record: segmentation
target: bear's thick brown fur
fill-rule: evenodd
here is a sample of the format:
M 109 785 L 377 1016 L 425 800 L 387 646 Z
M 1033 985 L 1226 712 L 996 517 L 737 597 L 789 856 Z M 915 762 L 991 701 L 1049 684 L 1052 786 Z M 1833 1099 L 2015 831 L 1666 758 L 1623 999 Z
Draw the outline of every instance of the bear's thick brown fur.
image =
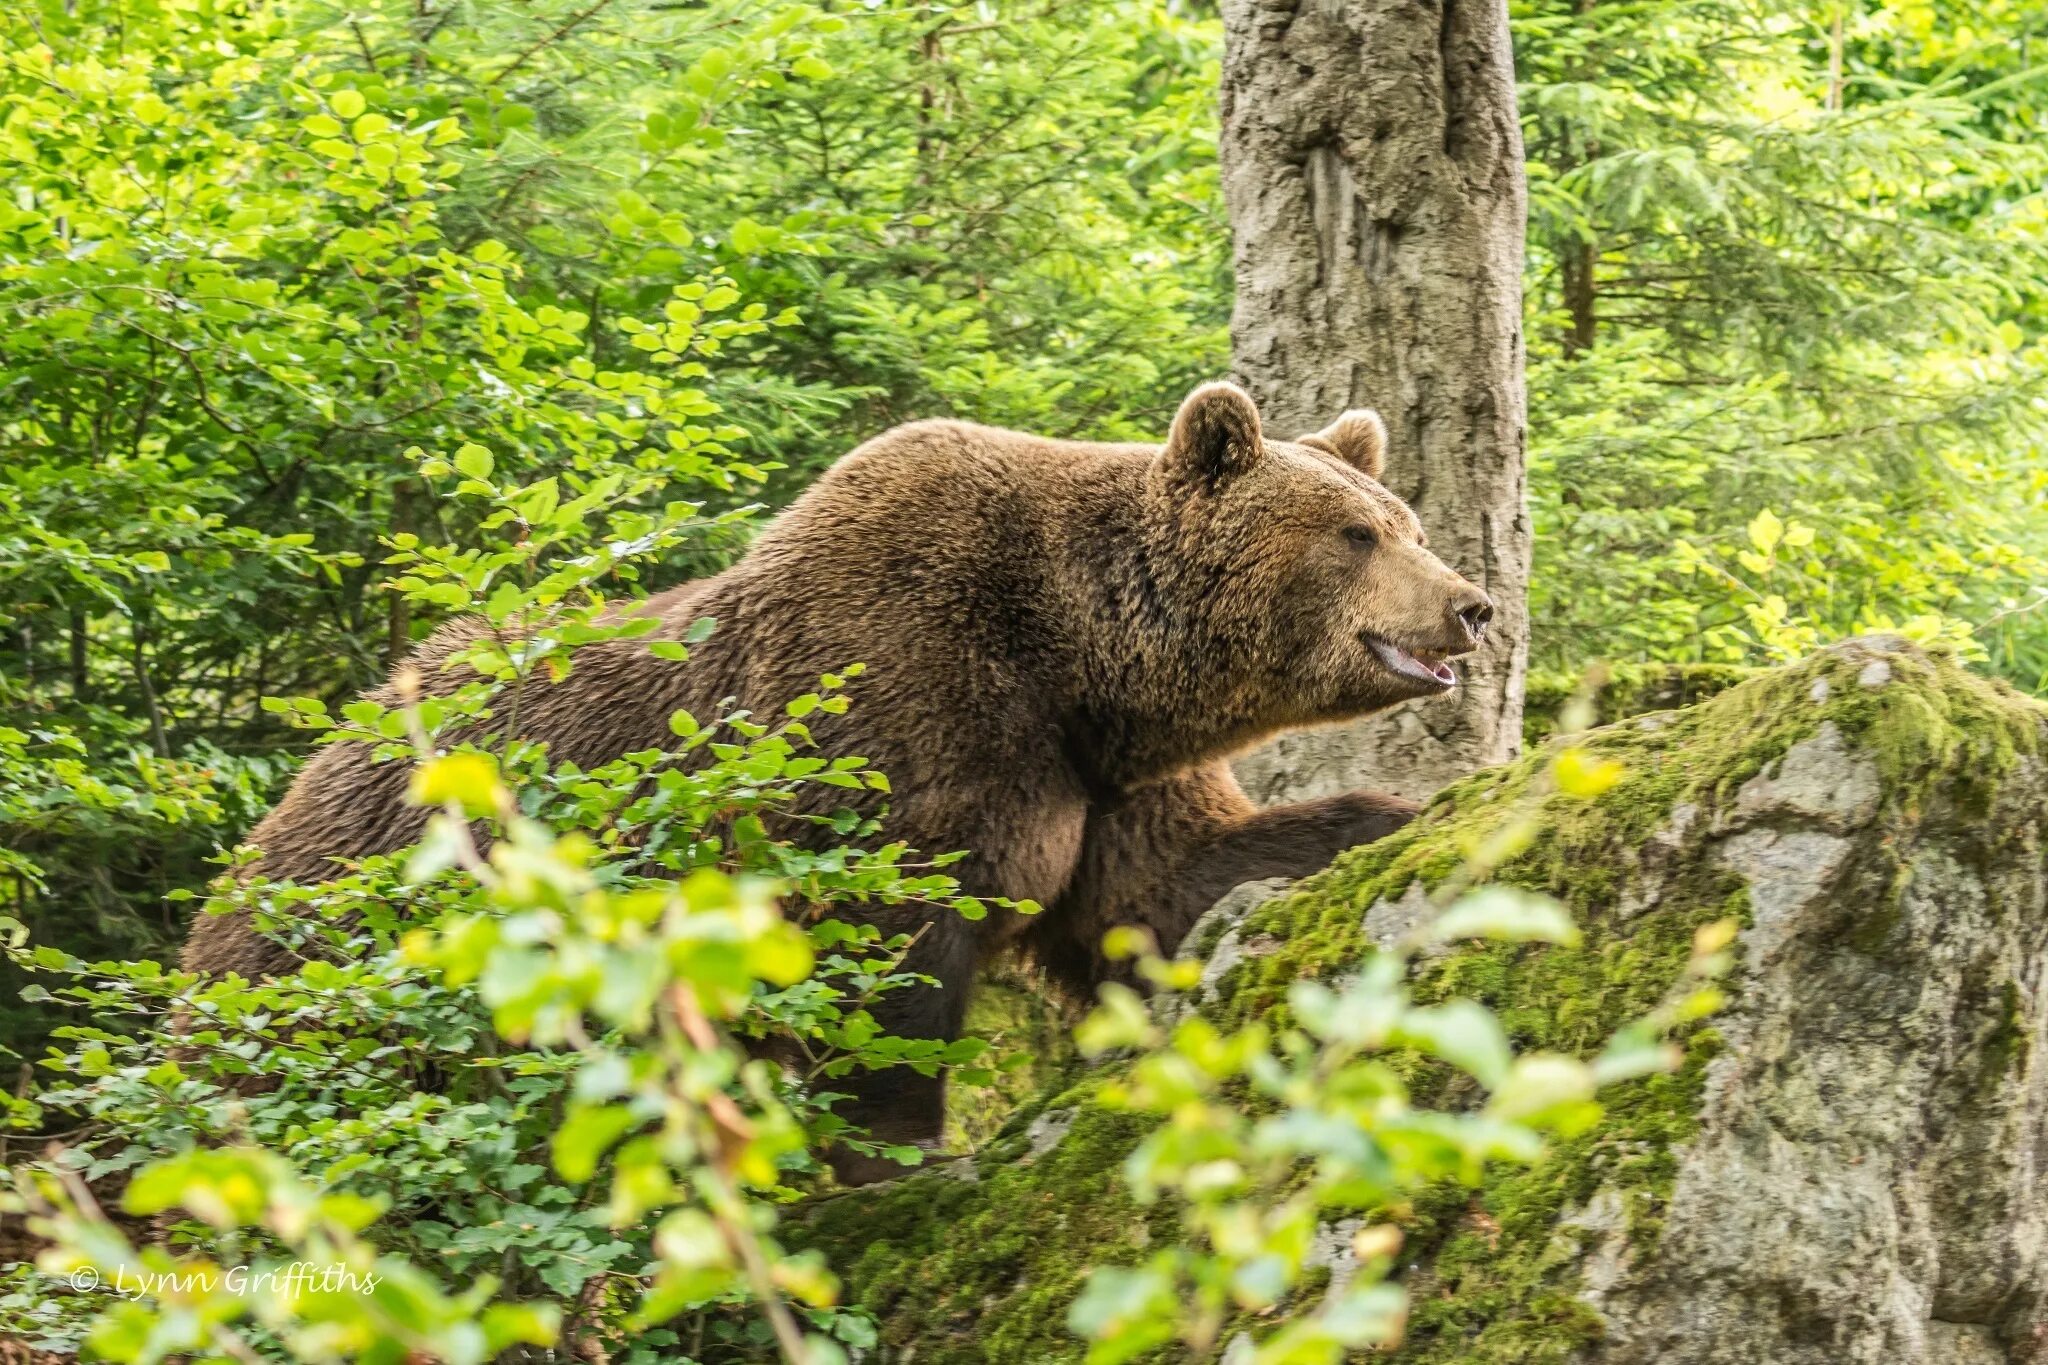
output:
M 584 767 L 670 742 L 669 715 L 680 708 L 709 719 L 727 697 L 767 714 L 851 662 L 868 665 L 846 716 L 811 718 L 824 750 L 862 755 L 893 781 L 884 830 L 923 852 L 971 851 L 954 870 L 970 893 L 1039 901 L 1042 916 L 993 915 L 980 923 L 909 907 L 876 916 L 885 934 L 928 926 L 906 965 L 943 983 L 887 996 L 880 1022 L 903 1036 L 954 1038 L 977 966 L 1006 946 L 1022 945 L 1064 983 L 1085 989 L 1108 971 L 1098 947 L 1111 925 L 1141 923 L 1170 951 L 1218 895 L 1243 880 L 1305 874 L 1410 819 L 1410 803 L 1367 791 L 1259 811 L 1243 795 L 1224 760 L 1282 729 L 1359 716 L 1451 685 L 1442 658 L 1472 649 L 1492 609 L 1482 593 L 1427 552 L 1415 515 L 1376 481 L 1386 437 L 1377 416 L 1358 411 L 1295 443 L 1263 440 L 1256 408 L 1240 389 L 1217 383 L 1187 398 L 1163 447 L 1066 442 L 948 421 L 916 422 L 873 439 L 838 462 L 766 529 L 739 564 L 641 603 L 669 640 L 706 615 L 718 628 L 683 664 L 654 658 L 643 639 L 588 646 L 570 675 L 523 698 L 518 730 Z M 264 876 L 315 882 L 336 860 L 395 850 L 421 835 L 424 813 L 405 802 L 408 764 L 371 762 L 364 745 L 322 748 L 253 835 Z M 890 1071 L 864 1085 L 853 1116 L 894 1141 L 929 1139 L 940 1131 L 941 1082 Z M 187 969 L 257 975 L 291 966 L 288 953 L 235 915 L 199 919 L 184 952 Z M 438 663 L 479 628 L 456 621 L 414 654 L 431 691 L 454 685 Z M 861 797 L 820 787 L 820 808 Z

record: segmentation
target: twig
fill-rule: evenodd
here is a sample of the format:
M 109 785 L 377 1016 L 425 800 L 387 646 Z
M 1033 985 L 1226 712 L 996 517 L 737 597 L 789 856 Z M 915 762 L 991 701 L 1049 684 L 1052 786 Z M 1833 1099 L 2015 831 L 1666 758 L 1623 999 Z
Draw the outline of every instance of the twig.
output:
M 2026 614 L 2048 605 L 2048 587 L 2037 589 L 2037 596 L 2031 601 L 2005 608 L 1993 614 L 1974 626 L 1974 630 L 1981 631 L 2006 618 Z
M 588 19 L 611 4 L 613 0 L 595 0 L 587 8 L 571 16 L 551 33 L 516 56 L 510 64 L 490 78 L 485 84 L 494 87 L 521 67 L 532 57 L 567 35 Z

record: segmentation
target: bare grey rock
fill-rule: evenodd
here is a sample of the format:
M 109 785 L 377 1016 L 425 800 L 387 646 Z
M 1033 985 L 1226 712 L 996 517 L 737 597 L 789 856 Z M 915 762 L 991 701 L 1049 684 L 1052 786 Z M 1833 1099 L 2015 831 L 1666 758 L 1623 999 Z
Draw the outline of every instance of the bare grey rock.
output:
M 1071 1129 L 1075 1117 L 1074 1110 L 1070 1109 L 1049 1109 L 1033 1119 L 1026 1131 L 1028 1156 L 1035 1158 L 1043 1155 L 1057 1145 Z
M 1652 834 L 1638 851 L 1636 862 L 1640 874 L 1625 886 L 1616 904 L 1617 917 L 1626 920 L 1642 913 L 1654 904 L 1664 877 L 1687 846 L 1689 834 L 1701 813 L 1699 806 L 1691 802 L 1680 802 L 1669 813 L 1666 824 Z
M 1416 880 L 1409 883 L 1399 898 L 1381 898 L 1368 908 L 1364 920 L 1365 933 L 1378 949 L 1387 950 L 1430 917 L 1433 909 L 1423 882 Z
M 1209 951 L 1204 972 L 1204 983 L 1212 987 L 1244 954 L 1238 939 L 1238 931 L 1242 921 L 1251 911 L 1287 890 L 1292 884 L 1288 878 L 1274 877 L 1242 883 L 1224 895 L 1203 917 L 1189 933 L 1190 942 L 1201 942 L 1212 933 L 1217 925 L 1225 926 L 1220 937 Z
M 1366 1220 L 1360 1217 L 1349 1217 L 1319 1227 L 1303 1260 L 1306 1265 L 1327 1267 L 1331 1273 L 1325 1293 L 1334 1294 L 1342 1290 L 1357 1273 L 1359 1263 L 1352 1250 L 1353 1241 Z
M 1188 932 L 1185 951 L 1196 945 L 1214 944 L 1207 949 L 1200 982 L 1188 993 L 1163 993 L 1153 1001 L 1154 1016 L 1169 1023 L 1183 1017 L 1211 995 L 1229 971 L 1248 956 L 1256 956 L 1276 945 L 1241 942 L 1239 931 L 1245 916 L 1292 885 L 1288 878 L 1267 878 L 1241 884 L 1224 895 Z
M 1630 1227 L 1626 1207 L 1619 1193 L 1610 1188 L 1603 1188 L 1580 1209 L 1559 1220 L 1560 1239 L 1575 1242 L 1581 1253 L 1580 1272 L 1585 1293 L 1595 1298 L 1606 1293 L 1619 1283 L 1626 1271 L 1626 1259 L 1631 1249 Z
M 2037 1365 L 2048 1360 L 2048 970 L 2048 782 L 2040 761 L 2022 757 L 1979 808 L 1982 792 L 1950 779 L 1913 792 L 1886 791 L 1874 759 L 1824 723 L 1692 834 L 1709 841 L 1708 856 L 1745 879 L 1751 910 L 1731 1009 L 1717 1022 L 1728 1045 L 1708 1070 L 1699 1136 L 1681 1152 L 1675 1186 L 1654 1246 L 1639 1245 L 1605 1189 L 1559 1228 L 1575 1237 L 1578 1292 L 1602 1317 L 1605 1338 L 1578 1358 L 1586 1365 L 1683 1365 L 1741 1361 L 1777 1365 Z M 1879 639 L 1842 646 L 1861 687 L 1899 686 L 1901 643 Z M 1634 894 L 1654 902 L 1655 879 Z
M 1797 930 L 1797 917 L 1822 899 L 1852 847 L 1845 838 L 1823 832 L 1797 829 L 1747 828 L 1729 838 L 1720 850 L 1720 857 L 1749 881 L 1752 922 L 1743 943 L 1751 960 L 1770 960 L 1786 938 Z
M 1881 796 L 1878 768 L 1868 756 L 1852 753 L 1837 726 L 1824 720 L 1815 736 L 1792 747 L 1771 771 L 1752 778 L 1739 792 L 1735 816 L 1746 821 L 1769 815 L 1811 820 L 1827 828 L 1848 828 L 1869 820 Z

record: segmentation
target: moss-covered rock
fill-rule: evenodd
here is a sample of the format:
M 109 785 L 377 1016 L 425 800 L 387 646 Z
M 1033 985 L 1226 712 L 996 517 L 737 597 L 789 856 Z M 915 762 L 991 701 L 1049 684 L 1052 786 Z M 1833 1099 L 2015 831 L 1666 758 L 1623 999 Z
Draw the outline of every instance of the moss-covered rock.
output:
M 950 1150 L 978 1150 L 994 1137 L 1013 1113 L 1048 1087 L 1062 1087 L 1071 1080 L 1079 1064 L 1070 1031 L 1072 1022 L 1066 1003 L 1016 965 L 1002 962 L 981 975 L 965 1021 L 967 1035 L 990 1043 L 988 1058 L 997 1064 L 994 1080 L 987 1086 L 972 1088 L 956 1085 L 949 1088 L 946 1143 Z
M 1761 670 L 1737 664 L 1624 662 L 1606 667 L 1601 685 L 1591 693 L 1597 723 L 1609 724 L 1649 712 L 1693 706 L 1754 676 Z M 1525 689 L 1522 733 L 1526 747 L 1541 745 L 1557 732 L 1565 707 L 1585 689 L 1586 679 L 1582 673 L 1540 671 L 1531 673 Z
M 2033 1362 L 2048 1329 L 2048 1084 L 2039 1061 L 2048 1013 L 2048 709 L 1894 639 L 1875 637 L 1748 679 L 1697 706 L 1606 726 L 1580 742 L 1628 767 L 1625 779 L 1590 803 L 1548 792 L 1543 752 L 1454 784 L 1399 836 L 1362 848 L 1207 937 L 1234 956 L 1191 1003 L 1223 1022 L 1282 1017 L 1292 981 L 1341 974 L 1420 911 L 1424 890 L 1459 867 L 1466 842 L 1518 810 L 1534 810 L 1542 832 L 1500 877 L 1565 899 L 1586 931 L 1579 948 L 1492 946 L 1425 960 L 1419 993 L 1478 998 L 1499 1012 L 1519 1045 L 1585 1052 L 1666 994 L 1701 923 L 1734 913 L 1745 925 L 1730 1009 L 1685 1038 L 1682 1069 L 1616 1090 L 1600 1126 L 1474 1188 L 1434 1189 L 1409 1209 L 1411 1327 L 1400 1358 L 1421 1362 Z M 1117 1170 L 1141 1130 L 1133 1119 L 1093 1109 L 1089 1076 L 1030 1102 L 971 1163 L 832 1200 L 811 1213 L 807 1230 L 881 1322 L 889 1360 L 1027 1362 L 1079 1359 L 1063 1315 L 1088 1265 L 1129 1259 L 1172 1230 L 1169 1213 L 1132 1204 Z M 1416 1084 L 1439 1104 L 1459 1103 L 1455 1093 L 1418 1068 Z

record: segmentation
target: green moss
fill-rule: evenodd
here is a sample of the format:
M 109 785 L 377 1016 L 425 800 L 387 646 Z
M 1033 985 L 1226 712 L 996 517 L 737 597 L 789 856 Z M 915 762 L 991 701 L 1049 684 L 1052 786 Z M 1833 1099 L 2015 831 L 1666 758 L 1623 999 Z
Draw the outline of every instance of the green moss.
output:
M 1449 786 L 1408 830 L 1351 854 L 1248 916 L 1243 937 L 1270 936 L 1279 946 L 1234 967 L 1205 1008 L 1223 1023 L 1284 1019 L 1286 990 L 1296 979 L 1340 977 L 1371 949 L 1362 925 L 1368 908 L 1419 883 L 1432 888 L 1464 863 L 1466 847 L 1519 815 L 1534 820 L 1534 838 L 1499 874 L 1505 882 L 1553 893 L 1570 905 L 1585 934 L 1575 949 L 1489 945 L 1424 961 L 1414 983 L 1423 999 L 1468 995 L 1496 1009 L 1520 1046 L 1583 1053 L 1662 999 L 1682 967 L 1699 924 L 1748 913 L 1747 887 L 1711 857 L 1703 834 L 1746 782 L 1827 722 L 1878 763 L 1889 809 L 1908 820 L 1932 799 L 1988 811 L 2014 762 L 2041 747 L 2043 709 L 2005 688 L 1906 648 L 1853 643 L 1737 683 L 1701 705 L 1612 725 L 1582 738 L 1585 748 L 1626 765 L 1627 776 L 1593 802 L 1548 791 L 1548 751 Z M 1131 1203 L 1116 1174 L 1143 1124 L 1090 1107 L 1087 1084 L 1026 1105 L 982 1154 L 977 1184 L 932 1174 L 837 1199 L 812 1214 L 808 1232 L 846 1279 L 852 1297 L 878 1313 L 886 1342 L 924 1362 L 1077 1361 L 1082 1352 L 1063 1327 L 1066 1309 L 1090 1264 L 1130 1261 L 1171 1230 L 1170 1214 Z M 1618 1198 L 1634 1245 L 1654 1246 L 1720 1035 L 1704 1027 L 1683 1038 L 1683 1067 L 1615 1090 L 1600 1125 L 1555 1147 L 1533 1167 L 1501 1170 L 1478 1187 L 1425 1190 L 1404 1213 L 1415 1260 L 1407 1361 L 1467 1365 L 1562 1361 L 1599 1334 L 1569 1269 L 1584 1233 L 1560 1224 L 1603 1190 Z M 1986 1066 L 2021 1064 L 2025 1026 L 2015 991 L 2003 1025 L 1986 1041 Z M 1056 1108 L 1076 1111 L 1071 1132 L 1038 1158 L 1026 1159 L 1030 1120 Z M 1413 1061 L 1402 1066 L 1425 1101 L 1453 1106 L 1464 1098 L 1447 1077 Z M 1890 935 L 1879 910 L 1856 929 L 1879 952 Z M 1663 894 L 1650 905 L 1629 900 L 1652 872 Z M 1858 681 L 1877 662 L 1890 672 L 1883 687 Z
M 965 1034 L 991 1044 L 986 1058 L 995 1075 L 987 1086 L 955 1085 L 949 1088 L 946 1142 L 950 1150 L 979 1150 L 1006 1126 L 1011 1117 L 1034 1097 L 1071 1083 L 1079 1065 L 1071 1037 L 1072 1015 L 1062 1001 L 1012 967 L 1002 966 L 982 974 L 967 1014 Z
M 2025 1067 L 2028 1058 L 2030 1032 L 2025 1015 L 2023 994 L 2017 982 L 2007 978 L 2000 986 L 2000 1016 L 1984 1045 L 1980 1070 L 1980 1089 L 1988 1094 L 2008 1076 Z
M 1205 959 L 1213 952 L 1230 928 L 1223 917 L 1216 917 L 1201 925 L 1198 934 L 1179 951 L 1181 955 Z
M 845 1281 L 851 1298 L 878 1315 L 884 1342 L 897 1349 L 916 1348 L 916 1360 L 934 1365 L 994 1361 L 1038 1362 L 1079 1358 L 1078 1344 L 1065 1327 L 1066 1310 L 1091 1265 L 1136 1260 L 1151 1243 L 1164 1212 L 1139 1208 L 1122 1189 L 1118 1174 L 1122 1160 L 1144 1133 L 1144 1121 L 1095 1108 L 1086 1089 L 1061 1096 L 1052 1109 L 1073 1111 L 1073 1123 L 1062 1140 L 1036 1159 L 1021 1156 L 1022 1141 L 1000 1141 L 976 1162 L 974 1181 L 951 1174 L 928 1175 L 839 1197 L 822 1205 L 808 1220 L 806 1239 L 822 1250 Z
M 1757 674 L 1755 668 L 1728 664 L 1623 663 L 1610 666 L 1608 679 L 1595 696 L 1595 724 L 1609 724 L 1649 712 L 1695 705 Z M 1524 744 L 1532 748 L 1554 736 L 1562 711 L 1584 687 L 1583 674 L 1541 670 L 1530 675 L 1525 690 L 1523 730 Z

